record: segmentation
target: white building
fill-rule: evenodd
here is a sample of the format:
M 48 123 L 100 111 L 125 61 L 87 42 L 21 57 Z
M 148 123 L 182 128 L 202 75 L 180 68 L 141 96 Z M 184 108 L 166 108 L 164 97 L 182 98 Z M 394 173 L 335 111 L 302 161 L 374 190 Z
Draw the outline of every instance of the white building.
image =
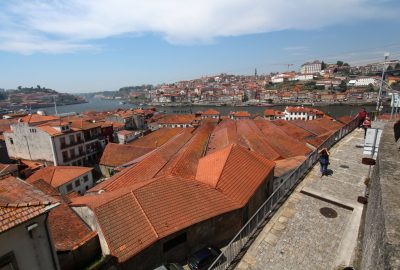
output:
M 379 84 L 379 82 L 376 78 L 370 77 L 362 77 L 352 80 L 351 79 L 348 83 L 349 86 L 360 87 L 364 87 L 370 85 L 371 85 L 375 86 Z
M 93 179 L 92 172 L 93 168 L 88 167 L 66 166 L 50 166 L 39 170 L 26 179 L 27 182 L 32 184 L 40 179 L 46 182 L 58 191 L 63 195 L 73 192 L 83 195 L 86 191 L 93 187 L 95 183 Z
M 8 153 L 11 158 L 16 159 L 23 159 L 37 161 L 49 165 L 65 165 L 80 166 L 85 164 L 87 160 L 87 155 L 92 154 L 85 150 L 83 131 L 70 127 L 69 123 L 57 122 L 48 123 L 41 125 L 31 126 L 27 123 L 20 122 L 11 125 L 11 130 L 3 133 L 5 140 Z
M 125 144 L 130 142 L 140 137 L 143 133 L 143 131 L 137 131 L 139 130 L 134 131 L 123 130 L 119 131 L 118 130 L 117 135 L 119 144 Z
M 314 78 L 313 74 L 298 74 L 297 76 L 296 74 L 295 80 L 304 81 L 313 80 Z
M 321 72 L 322 64 L 320 61 L 316 60 L 312 62 L 307 62 L 302 65 L 301 68 L 301 74 L 310 74 L 319 73 Z
M 305 107 L 289 107 L 289 106 L 285 108 L 284 115 L 284 119 L 287 120 L 312 120 L 320 118 L 322 118 L 324 114 L 320 111 L 318 110 Z
M 0 199 L 1 203 L 0 208 L 0 269 L 37 270 L 47 269 L 52 270 L 56 270 L 60 269 L 58 260 L 48 227 L 47 219 L 50 211 L 60 204 L 50 196 L 46 195 L 39 190 L 25 182 L 13 177 L 9 177 L 4 179 L 0 180 Z

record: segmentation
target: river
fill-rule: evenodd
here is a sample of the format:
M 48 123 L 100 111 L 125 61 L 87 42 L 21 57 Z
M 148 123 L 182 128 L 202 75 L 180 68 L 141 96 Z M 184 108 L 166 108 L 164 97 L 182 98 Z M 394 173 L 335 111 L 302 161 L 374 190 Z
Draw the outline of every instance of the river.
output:
M 87 111 L 103 111 L 114 110 L 118 108 L 125 108 L 123 109 L 135 108 L 135 105 L 131 104 L 120 104 L 118 100 L 106 100 L 93 98 L 88 100 L 88 103 L 60 106 L 57 107 L 57 113 L 67 113 L 72 112 L 81 113 Z M 184 106 L 180 107 L 157 107 L 157 111 L 162 111 L 168 113 L 194 113 L 198 111 L 204 111 L 210 108 L 220 111 L 222 115 L 228 115 L 232 111 L 247 111 L 252 114 L 262 114 L 265 109 L 270 108 L 277 110 L 284 110 L 285 106 L 261 107 L 250 106 L 244 107 L 237 107 L 223 106 L 219 107 L 211 106 Z M 331 116 L 337 118 L 346 115 L 354 116 L 362 107 L 365 107 L 368 112 L 375 110 L 375 105 L 358 106 L 342 105 L 327 105 L 325 106 L 314 106 L 313 108 L 318 109 Z M 55 111 L 53 107 L 38 109 L 46 111 L 49 114 L 55 114 Z M 390 108 L 386 106 L 383 110 L 384 113 L 390 113 Z

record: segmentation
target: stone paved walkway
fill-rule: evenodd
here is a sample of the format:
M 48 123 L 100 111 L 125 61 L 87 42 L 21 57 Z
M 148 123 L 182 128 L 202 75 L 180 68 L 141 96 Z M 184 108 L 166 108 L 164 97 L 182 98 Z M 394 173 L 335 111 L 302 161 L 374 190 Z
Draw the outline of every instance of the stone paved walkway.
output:
M 319 165 L 315 166 L 261 232 L 251 246 L 236 268 L 257 270 L 272 269 L 324 269 L 337 269 L 341 265 L 348 265 L 352 264 L 353 254 L 356 246 L 363 205 L 357 202 L 357 197 L 364 195 L 365 187 L 364 182 L 368 169 L 367 165 L 361 165 L 362 151 L 362 146 L 364 142 L 362 130 L 355 130 L 332 148 L 329 168 L 333 171 L 332 175 L 320 178 Z M 331 216 L 327 217 L 321 214 L 320 210 L 325 207 L 329 208 Z

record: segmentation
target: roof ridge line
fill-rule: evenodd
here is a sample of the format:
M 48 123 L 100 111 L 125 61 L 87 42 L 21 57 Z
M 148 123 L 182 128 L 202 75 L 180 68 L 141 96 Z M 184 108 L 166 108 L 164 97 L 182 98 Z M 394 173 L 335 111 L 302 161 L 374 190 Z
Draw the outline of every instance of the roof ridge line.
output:
M 217 187 L 220 180 L 221 176 L 226 168 L 226 164 L 232 152 L 234 146 L 238 144 L 232 143 L 227 146 L 229 149 L 230 147 L 229 152 L 224 162 L 223 168 L 222 169 L 218 176 L 218 181 L 216 183 L 215 188 L 217 191 Z
M 130 192 L 133 198 L 138 205 L 145 218 L 150 225 L 151 228 L 156 236 L 157 239 L 159 239 L 159 236 L 150 220 L 147 215 L 143 208 L 142 207 L 139 201 L 136 197 L 133 191 L 131 190 Z
M 49 184 L 51 185 L 53 181 L 54 176 L 56 169 L 55 167 L 57 166 L 53 166 L 53 172 L 51 176 L 50 183 Z

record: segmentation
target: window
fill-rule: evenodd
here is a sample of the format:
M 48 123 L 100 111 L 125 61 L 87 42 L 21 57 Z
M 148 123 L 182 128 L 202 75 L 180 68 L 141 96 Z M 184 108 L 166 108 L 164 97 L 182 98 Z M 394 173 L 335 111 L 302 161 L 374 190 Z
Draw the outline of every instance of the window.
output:
M 13 144 L 14 144 L 13 139 L 11 138 L 9 138 L 10 143 Z
M 186 232 L 185 232 L 181 234 L 168 241 L 163 244 L 163 251 L 166 252 L 172 249 L 177 246 L 186 242 L 187 238 Z
M 73 158 L 75 157 L 75 149 L 70 149 L 70 157 Z
M 70 183 L 66 186 L 67 192 L 71 192 L 73 188 L 72 183 Z
M 65 163 L 68 159 L 68 152 L 67 151 L 63 151 L 62 154 L 63 160 Z
M 84 181 L 85 183 L 89 181 L 88 175 L 84 176 Z
M 75 142 L 75 136 L 74 135 L 70 135 L 69 138 L 70 144 L 74 144 Z
M 79 146 L 78 151 L 79 151 L 79 155 L 83 155 L 83 147 L 81 146 Z
M 81 134 L 77 134 L 77 141 L 80 142 L 81 142 Z
M 66 146 L 66 144 L 65 137 L 61 137 L 60 139 L 60 143 L 62 148 Z
M 17 270 L 18 268 L 17 262 L 15 256 L 13 252 L 10 252 L 0 257 L 0 269 L 8 270 Z
M 80 180 L 78 179 L 79 180 L 75 180 L 75 187 L 79 187 L 80 185 Z

